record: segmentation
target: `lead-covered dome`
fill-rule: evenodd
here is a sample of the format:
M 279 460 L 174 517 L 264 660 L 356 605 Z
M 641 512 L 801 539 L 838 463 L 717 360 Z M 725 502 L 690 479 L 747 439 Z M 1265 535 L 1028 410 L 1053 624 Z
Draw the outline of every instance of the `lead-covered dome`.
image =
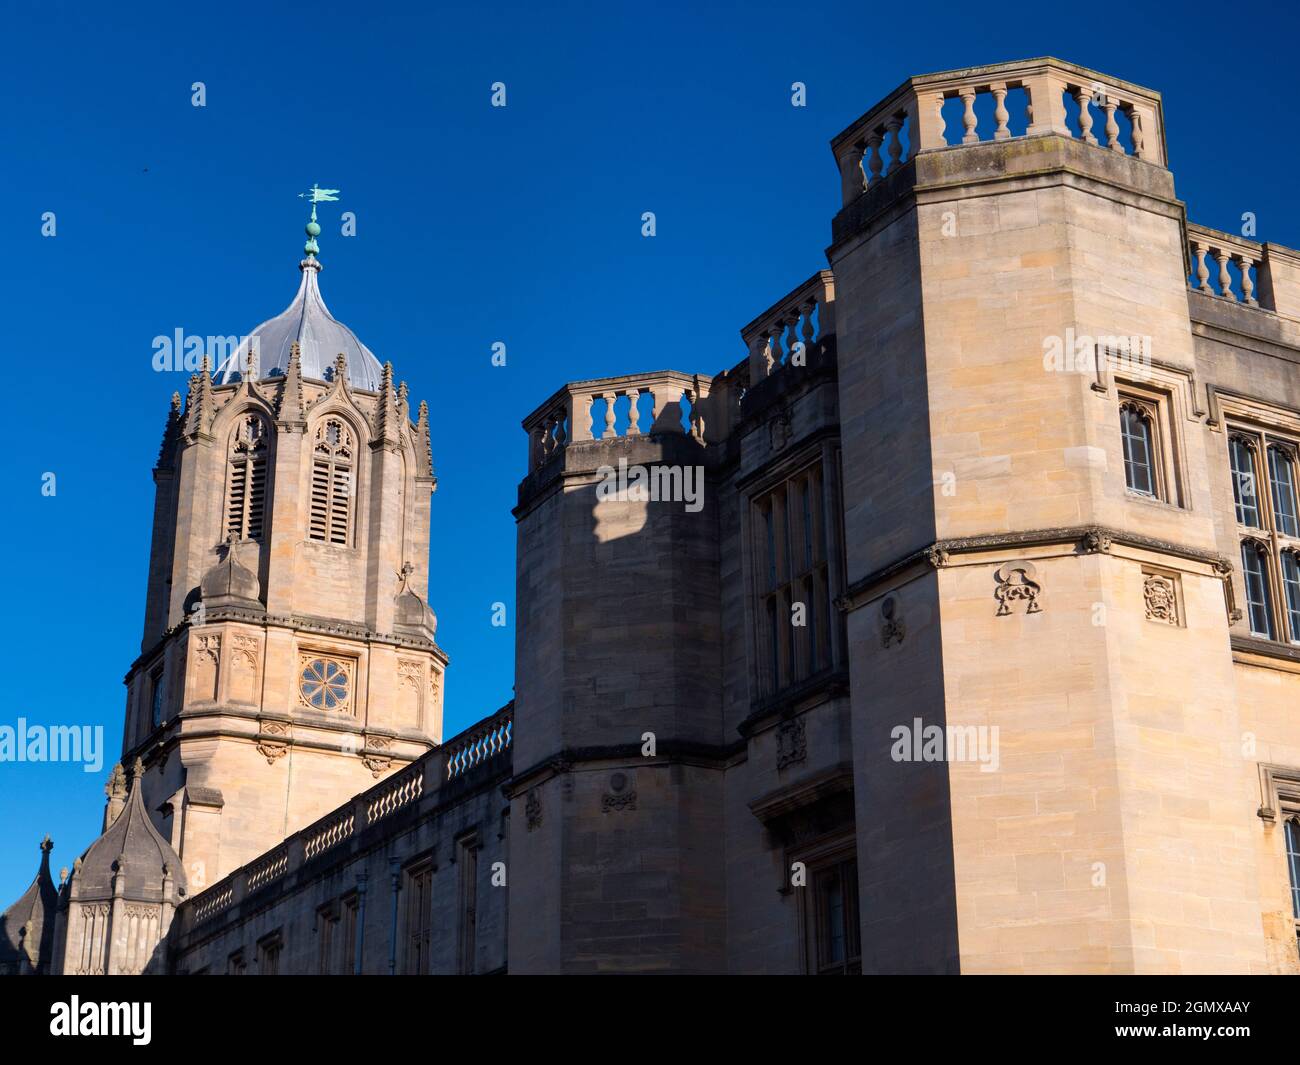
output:
M 333 317 L 323 300 L 317 278 L 322 264 L 311 254 L 299 264 L 302 277 L 298 291 L 290 305 L 277 316 L 260 324 L 240 344 L 236 352 L 217 369 L 214 382 L 219 385 L 239 381 L 246 367 L 250 345 L 256 337 L 258 375 L 263 378 L 283 375 L 288 365 L 291 347 L 296 341 L 300 348 L 302 376 L 324 381 L 332 378 L 337 354 L 345 355 L 349 385 L 374 392 L 380 389 L 382 369 L 378 360 L 348 327 Z

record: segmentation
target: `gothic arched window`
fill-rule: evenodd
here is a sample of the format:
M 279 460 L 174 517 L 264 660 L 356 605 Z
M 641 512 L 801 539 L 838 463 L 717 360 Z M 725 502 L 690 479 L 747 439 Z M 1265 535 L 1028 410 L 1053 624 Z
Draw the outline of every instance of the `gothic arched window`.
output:
M 1230 458 L 1237 523 L 1253 528 L 1260 528 L 1261 524 L 1255 484 L 1256 480 L 1254 465 L 1254 447 L 1247 438 L 1237 435 L 1232 435 L 1229 442 Z
M 1124 462 L 1127 487 L 1134 492 L 1153 497 L 1159 495 L 1154 450 L 1154 421 L 1146 405 L 1134 401 L 1124 402 L 1120 409 Z
M 1300 553 L 1295 550 L 1286 550 L 1281 553 L 1281 563 L 1282 579 L 1290 639 L 1292 643 L 1300 643 Z
M 355 447 L 353 435 L 348 425 L 339 418 L 325 418 L 317 428 L 313 450 L 309 535 L 311 539 L 346 546 L 351 542 L 352 501 L 354 490 Z
M 225 534 L 239 540 L 261 540 L 265 522 L 268 437 L 266 422 L 256 413 L 241 417 L 231 438 L 226 509 Z
M 1300 520 L 1297 516 L 1297 504 L 1294 462 L 1290 450 L 1277 444 L 1270 444 L 1268 448 L 1268 462 L 1270 482 L 1277 531 L 1289 537 L 1300 538 Z
M 1252 634 L 1273 640 L 1275 633 L 1269 579 L 1268 552 L 1264 545 L 1254 540 L 1245 540 L 1241 546 L 1249 625 Z

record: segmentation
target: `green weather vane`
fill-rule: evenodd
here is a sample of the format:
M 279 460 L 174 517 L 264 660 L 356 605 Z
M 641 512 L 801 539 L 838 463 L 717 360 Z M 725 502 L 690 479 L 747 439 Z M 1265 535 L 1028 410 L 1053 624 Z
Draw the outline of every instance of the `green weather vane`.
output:
M 339 189 L 322 189 L 314 182 L 312 188 L 306 192 L 299 194 L 299 198 L 308 198 L 312 206 L 311 218 L 304 230 L 309 238 L 304 246 L 304 250 L 308 256 L 315 257 L 319 250 L 316 239 L 322 230 L 317 222 L 316 204 L 323 202 L 334 202 L 338 200 Z

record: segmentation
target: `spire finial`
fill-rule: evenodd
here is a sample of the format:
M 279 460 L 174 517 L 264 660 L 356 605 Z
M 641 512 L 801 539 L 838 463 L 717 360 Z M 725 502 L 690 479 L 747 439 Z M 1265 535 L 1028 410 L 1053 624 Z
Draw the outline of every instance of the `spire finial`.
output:
M 308 238 L 303 250 L 310 259 L 314 259 L 320 250 L 316 238 L 320 235 L 321 229 L 317 221 L 316 205 L 321 202 L 335 202 L 338 198 L 339 189 L 322 189 L 314 182 L 312 188 L 306 192 L 299 194 L 299 198 L 307 198 L 312 206 L 310 219 L 305 228 Z

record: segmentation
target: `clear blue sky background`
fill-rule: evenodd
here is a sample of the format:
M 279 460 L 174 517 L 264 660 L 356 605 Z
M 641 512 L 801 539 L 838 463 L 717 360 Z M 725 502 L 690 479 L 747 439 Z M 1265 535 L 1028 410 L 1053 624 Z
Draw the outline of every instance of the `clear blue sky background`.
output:
M 909 75 L 1050 53 L 1163 91 L 1176 189 L 1197 222 L 1236 232 L 1244 211 L 1257 213 L 1260 238 L 1300 247 L 1295 201 L 1295 16 L 1207 4 L 1094 6 L 961 3 L 889 8 L 857 3 L 512 6 L 501 2 L 460 9 L 384 3 L 81 5 L 5 3 L 0 31 L 0 329 L 8 383 L 0 554 L 6 565 L 0 647 L 7 686 L 0 722 L 103 724 L 109 760 L 98 776 L 71 765 L 0 765 L 0 908 L 30 882 L 43 832 L 55 837 L 54 866 L 68 864 L 98 833 L 107 771 L 120 749 L 125 670 L 139 651 L 156 454 L 170 395 L 186 377 L 151 370 L 155 334 L 242 334 L 289 303 L 297 285 L 304 210 L 295 194 L 317 180 L 344 193 L 322 216 L 322 288 L 331 308 L 431 406 L 439 489 L 434 498 L 431 597 L 450 664 L 445 731 L 448 736 L 511 698 L 513 630 L 490 627 L 491 603 L 513 604 L 515 527 L 510 512 L 527 453 L 519 420 L 565 380 L 661 368 L 713 373 L 742 357 L 737 328 L 822 265 L 840 189 L 827 140 Z M 338 211 L 357 212 L 357 236 L 338 236 Z M 490 84 L 507 83 L 508 107 L 490 108 Z M 658 236 L 640 236 L 642 211 L 657 213 Z M 41 238 L 41 214 L 56 212 L 58 237 Z M 807 83 L 807 108 L 790 106 L 793 81 Z M 192 82 L 207 83 L 207 107 L 190 106 Z M 489 365 L 493 342 L 507 344 L 507 368 Z M 43 472 L 58 474 L 57 497 L 40 495 Z

